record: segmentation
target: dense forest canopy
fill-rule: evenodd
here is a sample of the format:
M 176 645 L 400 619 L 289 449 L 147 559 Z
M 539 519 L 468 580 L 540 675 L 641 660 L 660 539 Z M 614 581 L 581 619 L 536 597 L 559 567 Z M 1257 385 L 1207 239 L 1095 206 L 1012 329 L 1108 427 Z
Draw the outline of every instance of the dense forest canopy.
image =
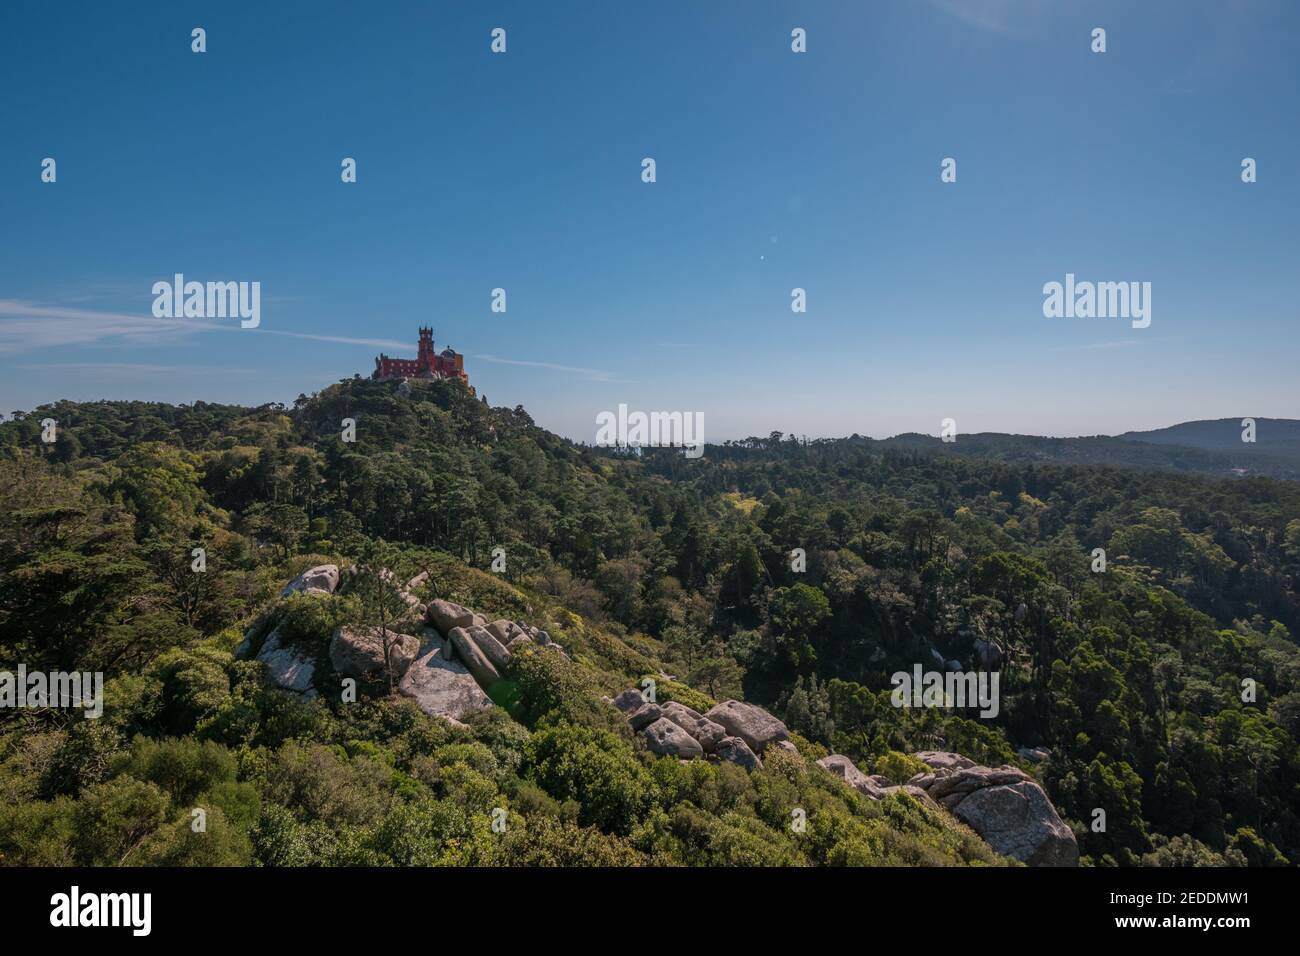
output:
M 905 798 L 867 806 L 795 760 L 772 758 L 760 772 L 652 758 L 598 702 L 648 674 L 665 675 L 664 691 L 692 707 L 735 696 L 765 705 L 784 718 L 805 756 L 841 753 L 880 772 L 905 765 L 914 750 L 945 749 L 1038 774 L 1090 865 L 1286 864 L 1300 861 L 1300 483 L 1264 477 L 1219 478 L 1187 471 L 1023 459 L 1022 450 L 847 440 L 806 442 L 778 434 L 715 446 L 695 461 L 662 449 L 635 456 L 575 445 L 537 427 L 523 409 L 492 408 L 457 384 L 350 380 L 284 407 L 59 402 L 0 424 L 0 665 L 104 671 L 109 683 L 106 718 L 88 722 L 56 710 L 4 714 L 0 728 L 0 861 L 32 863 L 993 863 L 989 849 Z M 347 564 L 380 547 L 400 573 L 429 570 L 434 595 L 537 618 L 561 636 L 573 659 L 516 675 L 512 699 L 457 729 L 381 693 L 351 707 L 268 688 L 257 663 L 231 657 L 251 620 L 277 601 L 307 641 L 335 626 L 310 606 L 277 597 L 290 576 L 326 560 Z M 890 705 L 891 673 L 948 662 L 1000 671 L 1002 706 L 991 720 L 957 708 L 903 709 Z M 794 840 L 783 825 L 792 800 L 820 810 L 816 840 Z M 491 840 L 484 812 L 502 805 L 529 822 L 508 840 Z M 213 809 L 207 841 L 192 838 L 188 809 L 198 799 Z M 205 550 L 207 572 L 192 572 L 193 549 Z M 56 441 L 41 441 L 45 418 L 58 422 Z M 1051 756 L 1031 763 L 1021 751 L 1041 747 Z

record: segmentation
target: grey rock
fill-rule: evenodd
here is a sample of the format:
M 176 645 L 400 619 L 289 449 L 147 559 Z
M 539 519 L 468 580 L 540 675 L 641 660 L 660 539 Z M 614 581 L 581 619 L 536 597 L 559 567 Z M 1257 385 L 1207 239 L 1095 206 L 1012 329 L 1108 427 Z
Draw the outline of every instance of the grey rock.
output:
M 913 755 L 934 769 L 962 769 L 977 766 L 973 761 L 959 754 L 939 751 L 919 751 Z
M 284 642 L 278 628 L 267 637 L 256 659 L 267 666 L 271 680 L 280 688 L 312 697 L 317 696 L 313 681 L 316 661 L 301 649 Z
M 468 627 L 474 623 L 474 614 L 465 608 L 452 602 L 440 599 L 435 599 L 429 603 L 426 609 L 426 618 L 441 634 L 446 635 L 453 629 L 459 627 Z
M 1021 861 L 1031 866 L 1077 866 L 1079 857 L 1077 842 L 1073 832 L 1062 821 L 1041 787 L 1034 782 L 1026 780 L 1009 786 L 992 786 L 977 790 L 958 802 L 953 810 L 954 815 L 966 822 L 997 852 Z
M 475 625 L 470 625 L 465 631 L 488 659 L 499 673 L 503 673 L 509 665 L 511 658 L 511 654 L 503 644 L 495 638 L 488 629 Z
M 455 626 L 448 634 L 448 640 L 456 656 L 468 669 L 482 687 L 487 688 L 500 679 L 500 674 L 465 628 Z
M 914 784 L 922 787 L 936 800 L 942 802 L 946 797 L 956 794 L 968 794 L 977 790 L 992 786 L 1012 785 L 1033 779 L 1017 768 L 1011 767 L 992 768 L 977 766 L 956 770 L 937 770 L 932 779 L 924 782 L 918 781 Z
M 860 771 L 847 756 L 839 754 L 832 754 L 817 761 L 817 764 L 833 773 L 855 790 L 874 800 L 882 799 L 885 794 L 885 790 L 865 774 Z
M 439 636 L 426 634 L 419 656 L 407 669 L 398 688 L 399 693 L 414 700 L 424 713 L 445 718 L 456 724 L 473 713 L 492 706 L 492 702 L 479 686 L 474 677 L 462 663 L 448 658 L 446 643 Z
M 974 642 L 974 648 L 976 656 L 980 663 L 988 667 L 995 666 L 1001 662 L 1003 654 L 997 645 L 987 640 L 979 639 Z
M 1034 866 L 1073 866 L 1078 864 L 1078 846 L 1074 834 L 1060 818 L 1041 786 L 1019 768 L 1008 766 L 993 768 L 981 766 L 958 754 L 925 750 L 915 755 L 934 769 L 932 773 L 916 775 L 907 784 L 923 791 L 933 800 L 967 824 L 997 852 Z
M 670 701 L 662 705 L 662 716 L 678 725 L 699 742 L 705 753 L 713 753 L 721 741 L 729 735 L 723 726 L 706 718 L 694 710 L 678 702 Z
M 629 724 L 634 731 L 640 731 L 662 717 L 663 713 L 659 705 L 655 703 L 647 702 L 628 716 Z
M 486 630 L 504 646 L 508 646 L 510 642 L 519 636 L 527 636 L 527 632 L 515 622 L 506 620 L 498 620 L 486 625 Z
M 629 688 L 615 697 L 613 701 L 614 706 L 625 713 L 629 714 L 641 707 L 646 701 L 639 689 Z
M 736 763 L 748 769 L 762 768 L 762 761 L 750 748 L 741 737 L 728 736 L 721 739 L 715 748 L 714 755 L 720 760 Z
M 703 715 L 708 719 L 724 727 L 729 735 L 741 737 L 755 753 L 761 755 L 767 746 L 789 738 L 788 730 L 782 722 L 760 707 L 739 701 L 731 700 L 720 703 Z
M 334 593 L 338 587 L 340 580 L 340 573 L 337 565 L 325 564 L 304 571 L 285 586 L 281 593 L 282 598 L 295 592 L 313 589 L 328 594 Z
M 702 757 L 703 751 L 699 743 L 680 727 L 671 721 L 661 718 L 644 728 L 643 734 L 651 751 L 660 755 L 691 759 Z

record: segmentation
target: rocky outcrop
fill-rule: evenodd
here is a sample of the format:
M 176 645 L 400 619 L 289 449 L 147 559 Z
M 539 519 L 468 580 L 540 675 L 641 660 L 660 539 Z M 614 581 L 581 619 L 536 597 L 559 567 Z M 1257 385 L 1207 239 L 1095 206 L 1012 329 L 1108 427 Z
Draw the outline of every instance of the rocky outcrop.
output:
M 755 753 L 760 755 L 770 745 L 789 738 L 788 730 L 782 722 L 765 710 L 755 705 L 733 700 L 729 700 L 718 704 L 702 716 L 722 726 L 729 735 L 742 738 Z
M 421 572 L 402 585 L 390 569 L 380 568 L 377 573 L 409 607 L 386 631 L 397 636 L 388 650 L 392 676 L 406 688 L 398 691 L 416 699 L 424 710 L 454 719 L 453 712 L 486 705 L 485 691 L 502 678 L 517 651 L 537 652 L 542 646 L 567 658 L 567 652 L 538 626 L 502 619 L 492 621 L 466 607 L 441 598 L 423 604 L 414 592 L 429 584 L 429 572 Z M 280 639 L 261 638 L 274 620 L 278 608 L 270 608 L 249 627 L 234 656 L 244 659 L 262 644 L 258 659 L 268 663 L 275 684 L 304 693 L 310 692 L 316 659 L 301 649 L 286 647 Z M 357 624 L 337 627 L 329 642 L 329 657 L 335 671 L 344 677 L 375 679 L 384 678 L 383 642 L 377 629 Z M 355 588 L 358 570 L 354 565 L 340 573 L 337 565 L 323 565 L 307 570 L 285 586 L 283 593 L 333 594 Z M 469 693 L 463 680 L 468 677 L 481 693 Z M 406 678 L 416 661 L 424 669 Z M 416 637 L 410 632 L 424 630 L 425 637 Z M 437 647 L 426 645 L 430 639 L 440 642 Z
M 736 763 L 748 769 L 762 768 L 762 763 L 760 759 L 741 738 L 728 736 L 721 739 L 718 743 L 714 752 L 719 760 Z
M 1077 866 L 1078 845 L 1072 832 L 1059 817 L 1042 788 L 1022 770 L 1007 766 L 992 768 L 980 766 L 958 753 L 923 751 L 914 755 L 933 769 L 928 773 L 918 774 L 899 787 L 879 775 L 866 776 L 845 755 L 833 754 L 816 762 L 837 776 L 847 785 L 870 799 L 881 800 L 892 793 L 903 792 L 934 810 L 945 810 L 969 826 L 997 852 L 1034 866 Z
M 729 735 L 723 726 L 706 718 L 694 710 L 678 702 L 668 701 L 661 706 L 662 716 L 678 725 L 699 743 L 705 753 L 711 753 L 715 751 L 722 740 Z
M 665 715 L 657 703 L 646 702 L 639 708 L 628 716 L 629 724 L 633 731 L 641 731 Z
M 614 706 L 625 714 L 629 714 L 640 708 L 647 701 L 642 693 L 634 688 L 629 688 L 614 698 L 612 702 Z
M 792 748 L 785 725 L 761 708 L 735 701 L 728 701 L 703 714 L 677 701 L 648 702 L 639 690 L 629 687 L 614 698 L 604 698 L 627 717 L 632 730 L 641 733 L 651 751 L 657 754 L 687 759 L 707 758 L 713 762 L 732 762 L 750 769 L 761 768 L 763 764 L 756 750 L 768 745 L 778 747 L 784 744 Z M 711 717 L 719 708 L 730 717 L 733 726 L 745 728 L 753 742 Z
M 522 626 L 515 622 L 507 620 L 497 620 L 486 625 L 487 631 L 504 646 L 508 646 L 515 638 L 530 636 Z
M 1073 866 L 1078 864 L 1078 847 L 1074 834 L 1060 818 L 1041 786 L 1031 776 L 1012 766 L 993 768 L 979 766 L 959 754 L 925 751 L 915 755 L 933 769 L 931 773 L 919 774 L 908 781 L 973 829 L 996 851 L 1032 866 Z
M 462 627 L 455 627 L 448 632 L 447 637 L 457 659 L 463 663 L 483 687 L 487 688 L 500 679 L 500 674 L 495 666 L 482 650 L 466 628 Z
M 314 684 L 315 660 L 304 651 L 285 642 L 278 628 L 268 635 L 256 659 L 267 666 L 270 679 L 278 687 L 312 698 L 317 696 Z
M 832 754 L 817 761 L 818 765 L 832 772 L 853 789 L 874 800 L 883 799 L 886 794 L 885 788 L 857 768 L 849 757 L 839 754 Z
M 337 589 L 340 582 L 340 572 L 337 565 L 325 564 L 308 569 L 291 581 L 282 589 L 281 597 L 286 597 L 295 592 L 333 594 Z
M 331 639 L 329 652 L 331 663 L 338 674 L 365 680 L 384 680 L 385 659 L 384 646 L 385 638 L 389 646 L 388 659 L 393 679 L 399 681 L 420 650 L 420 641 L 417 637 L 369 627 L 341 626 L 335 629 Z
M 497 673 L 503 673 L 509 665 L 511 658 L 511 653 L 487 628 L 477 625 L 471 625 L 464 630 L 492 664 Z
M 426 630 L 418 656 L 407 669 L 398 687 L 399 694 L 414 700 L 424 713 L 460 722 L 473 713 L 492 706 L 492 702 L 479 686 L 474 677 L 462 663 L 449 658 L 445 641 L 435 633 Z
M 463 607 L 452 602 L 440 599 L 435 599 L 426 606 L 426 620 L 443 635 L 448 635 L 451 630 L 460 627 L 467 627 L 475 624 L 474 613 Z
M 975 762 L 959 754 L 939 751 L 918 751 L 914 756 L 934 769 L 945 769 L 949 770 L 976 767 Z
M 664 718 L 660 718 L 647 726 L 643 732 L 649 749 L 656 754 L 667 756 L 673 756 L 683 759 L 693 759 L 703 756 L 703 749 L 699 743 L 678 725 Z

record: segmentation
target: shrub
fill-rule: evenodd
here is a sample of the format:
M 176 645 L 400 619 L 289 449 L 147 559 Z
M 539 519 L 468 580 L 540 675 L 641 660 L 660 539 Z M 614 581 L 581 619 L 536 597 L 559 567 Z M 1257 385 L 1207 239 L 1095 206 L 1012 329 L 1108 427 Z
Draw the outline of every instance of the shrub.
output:
M 303 593 L 294 593 L 283 602 L 283 614 L 276 628 L 284 641 L 319 650 L 329 641 L 334 631 L 338 626 L 355 622 L 360 619 L 360 606 L 353 596 L 336 596 L 310 595 Z
M 223 746 L 211 741 L 200 742 L 189 738 L 153 741 L 139 736 L 133 742 L 130 753 L 122 755 L 115 761 L 114 770 L 118 775 L 124 773 L 137 779 L 154 783 L 177 805 L 190 805 L 198 795 L 221 783 L 234 782 L 236 775 L 235 757 Z
M 85 866 L 118 866 L 141 862 L 132 856 L 150 835 L 166 822 L 169 812 L 169 802 L 165 793 L 155 784 L 122 776 L 113 780 L 90 787 L 76 806 L 73 815 L 75 830 L 73 843 L 78 864 Z
M 557 724 L 534 734 L 526 749 L 527 774 L 555 798 L 577 800 L 581 806 L 579 821 L 584 825 L 596 825 L 606 830 L 625 834 L 653 802 L 654 787 L 645 769 L 638 761 L 628 743 L 611 733 L 570 724 Z
M 180 734 L 190 732 L 200 720 L 214 713 L 230 697 L 230 683 L 227 671 L 229 656 L 215 648 L 177 649 L 164 654 L 157 663 L 154 674 L 162 683 L 160 720 L 168 730 Z
M 508 827 L 493 861 L 499 865 L 532 867 L 549 866 L 640 866 L 645 858 L 623 839 L 603 833 L 595 827 L 581 827 L 546 816 L 531 816 L 522 825 Z
M 874 773 L 884 776 L 896 784 L 902 784 L 917 774 L 930 772 L 930 767 L 918 758 L 892 749 L 876 760 L 874 766 Z

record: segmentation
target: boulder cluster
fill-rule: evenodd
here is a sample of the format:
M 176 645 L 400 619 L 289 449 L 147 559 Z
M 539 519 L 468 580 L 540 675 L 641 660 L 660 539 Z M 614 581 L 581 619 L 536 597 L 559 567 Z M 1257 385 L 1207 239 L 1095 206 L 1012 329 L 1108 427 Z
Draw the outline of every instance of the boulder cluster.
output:
M 761 707 L 734 700 L 724 701 L 702 714 L 676 701 L 653 702 L 636 689 L 628 689 L 609 701 L 626 716 L 632 729 L 643 736 L 649 749 L 654 753 L 686 760 L 702 758 L 716 762 L 729 761 L 748 768 L 762 767 L 761 755 L 769 746 L 794 749 L 784 724 Z
M 854 789 L 872 799 L 881 799 L 890 792 L 903 790 L 932 807 L 944 809 L 969 826 L 997 852 L 1032 866 L 1074 866 L 1078 864 L 1077 838 L 1060 817 L 1040 785 L 1020 769 L 1006 765 L 996 768 L 982 767 L 960 754 L 937 751 L 922 751 L 915 754 L 931 771 L 917 774 L 900 786 L 878 775 L 864 775 L 846 756 L 833 754 L 817 762 L 833 772 Z
M 417 633 L 349 625 L 338 626 L 331 637 L 328 652 L 330 663 L 338 675 L 371 682 L 392 681 L 398 693 L 413 699 L 424 712 L 459 724 L 463 718 L 492 704 L 485 691 L 499 680 L 522 645 L 544 647 L 568 655 L 542 628 L 503 619 L 492 621 L 460 605 L 442 599 L 423 604 L 414 593 L 428 577 L 423 573 L 397 589 L 410 609 L 397 626 Z M 318 695 L 313 683 L 317 658 L 308 650 L 289 644 L 276 626 L 267 636 L 255 658 L 267 665 L 271 680 L 279 687 L 310 697 Z M 303 572 L 283 589 L 282 596 L 300 593 L 330 595 L 346 587 L 347 573 L 341 574 L 336 565 L 322 565 Z M 249 630 L 236 656 L 244 656 L 269 621 L 260 618 Z

